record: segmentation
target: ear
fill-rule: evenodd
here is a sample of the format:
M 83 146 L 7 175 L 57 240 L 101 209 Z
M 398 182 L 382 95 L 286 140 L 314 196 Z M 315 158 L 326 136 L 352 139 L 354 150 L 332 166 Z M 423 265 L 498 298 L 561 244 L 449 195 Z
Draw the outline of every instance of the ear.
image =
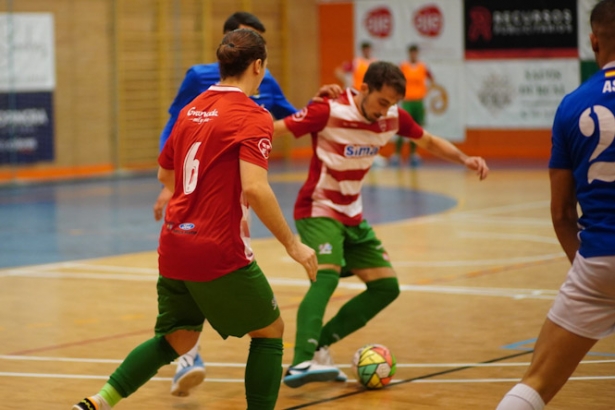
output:
M 366 83 L 362 83 L 359 90 L 360 92 L 365 94 L 369 94 L 369 87 Z
M 592 49 L 594 52 L 595 53 L 599 52 L 599 45 L 598 38 L 594 33 L 590 33 L 590 41 Z
M 263 65 L 263 60 L 259 59 L 258 59 L 254 61 L 253 65 L 254 73 L 259 75 L 264 68 Z

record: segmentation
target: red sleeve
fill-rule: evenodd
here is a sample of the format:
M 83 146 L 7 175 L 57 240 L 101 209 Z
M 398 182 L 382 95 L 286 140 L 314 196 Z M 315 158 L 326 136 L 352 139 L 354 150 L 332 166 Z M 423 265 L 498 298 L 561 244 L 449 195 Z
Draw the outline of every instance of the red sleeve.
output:
M 398 107 L 399 119 L 399 128 L 398 135 L 409 138 L 416 139 L 420 139 L 424 132 L 423 128 L 417 124 L 411 116 L 404 110 Z
M 239 154 L 240 159 L 262 167 L 268 170 L 268 160 L 272 147 L 273 123 L 272 117 L 266 110 L 256 116 L 251 115 L 245 119 L 242 132 L 245 136 L 242 140 L 240 145 Z
M 295 137 L 299 137 L 303 135 L 320 131 L 326 127 L 330 114 L 330 106 L 327 99 L 322 102 L 315 102 L 311 103 L 300 111 L 288 117 L 284 118 L 284 122 L 288 129 Z

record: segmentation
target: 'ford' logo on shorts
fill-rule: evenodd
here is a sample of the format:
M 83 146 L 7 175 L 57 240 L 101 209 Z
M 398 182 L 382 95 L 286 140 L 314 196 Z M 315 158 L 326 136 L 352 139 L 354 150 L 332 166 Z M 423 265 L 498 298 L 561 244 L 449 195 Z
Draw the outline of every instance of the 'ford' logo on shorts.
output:
M 179 225 L 179 228 L 183 230 L 190 230 L 194 228 L 195 226 L 195 224 L 191 223 L 183 223 Z

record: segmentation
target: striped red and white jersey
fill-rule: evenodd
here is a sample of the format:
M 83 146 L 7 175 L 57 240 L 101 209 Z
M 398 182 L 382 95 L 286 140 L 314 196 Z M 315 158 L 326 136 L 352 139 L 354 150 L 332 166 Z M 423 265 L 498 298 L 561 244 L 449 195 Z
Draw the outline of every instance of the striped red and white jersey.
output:
M 362 210 L 361 189 L 364 179 L 381 147 L 395 135 L 416 139 L 422 138 L 423 130 L 411 117 L 408 113 L 395 106 L 391 107 L 386 115 L 375 122 L 370 122 L 363 117 L 354 101 L 354 91 L 348 89 L 338 99 L 312 103 L 297 113 L 284 119 L 286 125 L 296 138 L 311 133 L 313 154 L 307 180 L 299 192 L 294 211 L 294 219 L 301 219 L 311 217 L 330 217 L 348 226 L 358 225 L 362 220 Z

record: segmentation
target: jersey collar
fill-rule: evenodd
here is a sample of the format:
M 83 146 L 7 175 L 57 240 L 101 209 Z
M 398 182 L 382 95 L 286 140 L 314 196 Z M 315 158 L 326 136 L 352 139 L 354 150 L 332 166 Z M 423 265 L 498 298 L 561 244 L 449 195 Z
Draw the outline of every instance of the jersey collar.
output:
M 218 85 L 213 85 L 209 87 L 209 90 L 223 92 L 243 92 L 240 88 L 233 86 L 224 85 L 216 84 Z

